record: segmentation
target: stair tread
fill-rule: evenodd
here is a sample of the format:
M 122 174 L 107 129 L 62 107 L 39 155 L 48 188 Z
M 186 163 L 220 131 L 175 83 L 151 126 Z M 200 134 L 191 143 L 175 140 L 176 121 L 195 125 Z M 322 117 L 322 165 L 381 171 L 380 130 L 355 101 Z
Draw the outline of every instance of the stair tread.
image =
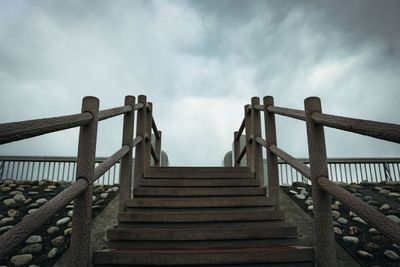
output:
M 183 178 L 179 179 L 173 178 L 166 179 L 168 178 L 145 178 L 140 181 L 140 187 L 149 187 L 153 186 L 164 187 L 191 187 L 189 186 L 196 187 L 227 187 L 225 186 L 232 187 L 240 186 L 253 187 L 259 187 L 259 182 L 255 179 L 246 179 L 238 178 L 234 179 L 228 178 L 218 178 L 214 179 L 200 178 Z
M 141 196 L 144 195 L 157 197 L 155 196 L 211 196 L 218 195 L 229 196 L 252 195 L 265 196 L 266 192 L 265 188 L 255 187 L 257 188 L 241 187 L 225 187 L 217 188 L 213 187 L 201 188 L 182 188 L 176 187 L 172 188 L 146 187 L 141 187 L 133 189 L 133 194 Z

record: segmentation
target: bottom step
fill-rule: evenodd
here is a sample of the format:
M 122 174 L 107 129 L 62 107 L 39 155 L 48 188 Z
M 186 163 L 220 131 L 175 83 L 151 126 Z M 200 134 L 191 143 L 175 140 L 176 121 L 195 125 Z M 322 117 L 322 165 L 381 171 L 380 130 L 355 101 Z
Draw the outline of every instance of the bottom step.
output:
M 130 266 L 137 265 L 154 265 L 159 266 L 178 265 L 182 266 L 195 265 L 217 265 L 252 264 L 264 264 L 261 266 L 267 266 L 270 264 L 274 266 L 278 263 L 291 263 L 286 266 L 299 266 L 295 263 L 301 263 L 301 266 L 313 266 L 314 252 L 313 248 L 300 246 L 278 246 L 269 246 L 245 248 L 223 248 L 201 249 L 143 249 L 138 248 L 114 249 L 108 249 L 94 252 L 93 259 L 95 265 L 104 265 L 108 266 L 117 265 L 126 265 Z

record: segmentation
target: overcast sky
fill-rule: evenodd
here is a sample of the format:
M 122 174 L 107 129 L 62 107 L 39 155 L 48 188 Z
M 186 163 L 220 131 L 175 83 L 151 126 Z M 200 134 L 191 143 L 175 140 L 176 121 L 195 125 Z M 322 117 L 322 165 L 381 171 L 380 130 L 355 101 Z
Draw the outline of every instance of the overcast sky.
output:
M 303 109 L 303 100 L 309 96 L 320 96 L 324 112 L 340 115 L 400 124 L 400 1 L 337 0 L 333 1 L 119 1 L 0 1 L 0 123 L 70 114 L 79 112 L 82 96 L 93 95 L 100 99 L 101 109 L 123 105 L 124 96 L 144 94 L 154 103 L 154 116 L 159 128 L 163 133 L 162 146 L 169 156 L 171 165 L 220 165 L 225 153 L 231 149 L 233 134 L 239 127 L 243 116 L 243 106 L 249 102 L 252 96 L 274 95 L 275 105 Z M 334 130 L 326 129 L 327 148 L 329 157 L 347 157 L 400 156 L 400 145 Z M 66 131 L 0 146 L 0 155 L 77 155 L 78 128 Z M 307 157 L 306 131 L 304 123 L 288 118 L 278 117 L 278 145 L 297 157 Z M 97 151 L 97 156 L 108 156 L 121 146 L 122 117 L 100 123 Z

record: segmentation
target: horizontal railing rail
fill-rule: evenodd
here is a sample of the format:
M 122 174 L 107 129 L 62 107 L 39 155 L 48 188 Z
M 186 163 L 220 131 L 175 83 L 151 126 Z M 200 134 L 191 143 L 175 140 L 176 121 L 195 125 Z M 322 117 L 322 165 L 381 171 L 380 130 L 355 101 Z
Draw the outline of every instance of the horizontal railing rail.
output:
M 274 106 L 272 97 L 266 96 L 263 105 L 259 104 L 259 98 L 252 98 L 251 105 L 246 105 L 245 110 L 252 108 L 252 123 L 253 131 L 246 131 L 246 146 L 253 137 L 257 146 L 252 147 L 252 151 L 246 152 L 251 160 L 247 164 L 253 170 L 257 170 L 259 163 L 255 162 L 257 147 L 266 147 L 267 155 L 268 193 L 276 199 L 279 185 L 278 157 L 302 175 L 311 181 L 313 196 L 315 228 L 317 234 L 316 251 L 316 262 L 318 266 L 336 266 L 335 242 L 332 222 L 330 196 L 335 197 L 383 234 L 387 238 L 396 243 L 400 243 L 400 226 L 341 187 L 327 178 L 333 176 L 332 167 L 328 165 L 326 154 L 324 131 L 323 127 L 325 126 L 356 133 L 400 144 L 400 125 L 337 116 L 322 113 L 320 99 L 313 97 L 305 99 L 305 111 L 278 107 Z M 306 121 L 309 152 L 309 160 L 302 162 L 276 146 L 276 134 L 274 113 L 276 114 L 300 120 Z M 345 160 L 330 161 L 337 176 L 337 164 L 342 178 L 342 164 L 346 178 L 349 171 L 351 181 L 353 169 L 358 177 L 358 171 L 362 175 L 367 174 L 367 164 L 372 175 L 372 167 L 376 176 L 377 172 L 388 180 L 393 180 L 391 173 L 396 174 L 396 166 L 399 173 L 399 159 L 388 159 L 378 162 L 365 159 L 360 162 L 349 162 Z M 256 113 L 264 110 L 266 140 L 262 138 L 260 133 L 253 130 L 261 125 Z M 234 143 L 238 139 L 235 131 Z M 364 164 L 364 173 L 362 168 L 358 164 Z M 234 149 L 238 151 L 238 146 L 234 145 Z M 235 159 L 238 152 L 234 151 Z M 378 163 L 378 170 L 375 168 Z
M 76 181 L 33 213 L 24 217 L 22 221 L 0 236 L 0 259 L 4 258 L 37 229 L 74 199 L 73 226 L 69 252 L 70 266 L 89 266 L 90 227 L 91 221 L 91 208 L 86 208 L 92 206 L 93 183 L 113 168 L 115 177 L 115 166 L 119 162 L 120 178 L 120 209 L 124 209 L 126 202 L 132 193 L 132 169 L 133 161 L 132 152 L 133 148 L 142 146 L 146 142 L 151 144 L 151 132 L 143 133 L 144 126 L 151 130 L 152 122 L 156 131 L 156 148 L 158 158 L 161 154 L 161 132 L 157 130 L 154 120 L 150 114 L 147 125 L 140 121 L 137 126 L 137 136 L 133 139 L 135 111 L 142 114 L 147 112 L 151 113 L 152 107 L 151 103 L 146 103 L 146 96 L 139 96 L 140 103 L 135 104 L 135 98 L 127 95 L 124 106 L 99 111 L 99 102 L 97 98 L 91 97 L 84 97 L 82 104 L 82 113 L 45 119 L 32 120 L 13 123 L 0 124 L 0 144 L 7 143 L 75 127 L 81 126 L 79 138 L 77 158 L 53 157 L 0 157 L 1 165 L 1 179 L 4 173 L 4 168 L 7 164 L 6 176 L 10 175 L 14 177 L 15 168 L 17 177 L 20 170 L 19 166 L 22 162 L 21 174 L 30 175 L 32 179 L 34 173 L 44 175 L 47 171 L 47 178 L 56 172 L 55 163 L 59 163 L 56 176 L 60 176 L 60 165 L 64 164 L 61 176 L 65 176 L 65 164 L 68 164 L 67 175 L 71 172 L 75 175 Z M 124 115 L 122 146 L 108 158 L 95 159 L 97 131 L 98 121 L 108 119 L 119 115 Z M 139 160 L 135 167 L 149 161 L 150 153 L 144 153 L 143 149 L 135 149 Z M 43 171 L 41 172 L 41 163 L 43 163 Z M 135 174 L 133 183 L 138 176 Z M 46 162 L 50 163 L 46 169 Z M 69 168 L 73 162 L 73 169 Z M 52 162 L 54 167 L 49 167 Z M 39 165 L 35 166 L 36 161 Z

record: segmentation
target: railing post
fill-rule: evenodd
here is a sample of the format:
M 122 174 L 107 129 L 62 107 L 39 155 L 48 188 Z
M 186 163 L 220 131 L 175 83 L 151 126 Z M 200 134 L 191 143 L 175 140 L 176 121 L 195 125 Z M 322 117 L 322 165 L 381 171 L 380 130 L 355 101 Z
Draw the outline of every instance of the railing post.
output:
M 255 105 L 259 105 L 260 101 L 259 97 L 252 97 L 251 102 L 252 116 L 252 125 L 253 135 L 254 141 L 253 139 L 254 153 L 254 167 L 256 179 L 259 181 L 260 187 L 264 187 L 264 174 L 262 150 L 262 146 L 258 143 L 255 140 L 256 137 L 261 137 L 261 130 L 260 111 L 255 109 Z
M 328 177 L 327 159 L 326 152 L 324 130 L 323 125 L 315 123 L 311 118 L 311 115 L 315 112 L 322 112 L 320 99 L 316 97 L 310 97 L 304 100 L 307 131 L 310 165 L 310 170 L 312 185 L 312 194 L 314 206 L 313 211 L 314 215 L 316 242 L 316 265 L 330 267 L 337 266 L 336 259 L 336 245 L 334 236 L 332 220 L 330 195 L 319 187 L 317 180 L 322 176 Z
M 93 116 L 93 120 L 87 125 L 80 127 L 77 162 L 77 166 L 76 179 L 87 179 L 88 185 L 85 191 L 74 199 L 74 206 L 72 223 L 73 227 L 69 251 L 69 257 L 70 261 L 69 266 L 89 266 L 90 248 L 90 239 L 92 208 L 93 182 L 95 163 L 96 144 L 98 119 L 99 101 L 96 97 L 83 97 L 82 112 L 90 112 Z
M 278 163 L 278 159 L 276 155 L 270 151 L 269 147 L 272 145 L 276 145 L 277 143 L 276 133 L 275 114 L 271 112 L 269 112 L 267 108 L 274 105 L 274 100 L 272 96 L 266 96 L 263 98 L 264 112 L 264 116 L 266 140 L 267 150 L 266 149 L 267 161 L 268 188 L 268 196 L 275 200 L 275 208 L 278 209 L 280 208 L 279 203 L 279 178 Z
M 250 105 L 245 105 L 244 109 L 245 123 L 246 146 L 246 158 L 247 166 L 251 168 L 249 169 L 253 172 L 255 172 L 254 165 L 254 142 L 252 121 L 252 110 Z
M 158 134 L 159 138 L 156 137 L 155 142 L 155 151 L 159 157 L 159 161 L 157 163 L 155 160 L 154 165 L 155 166 L 159 167 L 161 163 L 161 144 L 162 132 L 160 131 L 158 131 Z
M 152 119 L 153 121 L 152 114 L 152 110 L 153 106 L 151 102 L 147 102 L 146 114 L 145 133 L 146 138 L 145 138 L 144 142 L 145 146 L 144 159 L 144 170 L 147 170 L 150 166 L 151 159 L 152 155 L 151 156 L 152 136 Z
M 126 96 L 124 105 L 130 105 L 133 109 L 129 112 L 124 114 L 123 127 L 122 146 L 128 145 L 130 147 L 130 151 L 121 159 L 120 170 L 120 183 L 119 206 L 119 211 L 121 212 L 125 211 L 126 202 L 131 198 L 132 186 L 132 152 L 134 124 L 135 104 L 135 96 Z
M 142 141 L 135 147 L 135 155 L 134 184 L 134 188 L 137 188 L 142 178 L 144 162 L 145 145 L 146 125 L 146 105 L 147 99 L 145 95 L 139 95 L 138 98 L 138 103 L 139 103 L 143 104 L 143 108 L 139 109 L 137 112 L 137 117 L 136 136 L 140 136 L 142 137 Z
M 240 163 L 237 163 L 236 160 L 240 153 L 240 137 L 238 138 L 237 139 L 238 131 L 235 131 L 234 133 L 233 150 L 233 162 L 235 167 L 240 166 Z

